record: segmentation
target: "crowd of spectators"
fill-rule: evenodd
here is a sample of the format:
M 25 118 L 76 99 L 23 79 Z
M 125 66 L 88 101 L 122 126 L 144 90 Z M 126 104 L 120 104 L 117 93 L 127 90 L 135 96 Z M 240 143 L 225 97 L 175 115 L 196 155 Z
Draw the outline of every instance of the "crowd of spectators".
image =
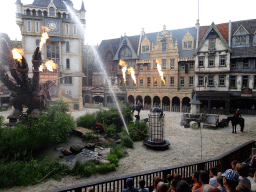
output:
M 168 174 L 166 178 L 160 178 L 158 175 L 153 178 L 153 186 L 146 186 L 146 183 L 144 179 L 139 179 L 139 188 L 134 187 L 134 182 L 132 178 L 126 178 L 126 188 L 121 191 L 124 192 L 251 192 L 251 181 L 247 178 L 250 171 L 250 164 L 252 164 L 256 156 L 253 156 L 249 164 L 245 163 L 241 163 L 237 161 L 232 161 L 231 165 L 232 169 L 227 169 L 224 173 L 218 172 L 217 168 L 213 167 L 207 171 L 201 170 L 199 171 L 195 170 L 191 176 L 191 180 L 189 180 L 189 183 L 182 179 L 181 175 L 177 174 L 172 175 Z M 90 189 L 86 192 L 94 192 L 94 189 Z M 254 180 L 256 183 L 256 173 L 254 176 Z M 107 192 L 113 192 L 112 190 Z

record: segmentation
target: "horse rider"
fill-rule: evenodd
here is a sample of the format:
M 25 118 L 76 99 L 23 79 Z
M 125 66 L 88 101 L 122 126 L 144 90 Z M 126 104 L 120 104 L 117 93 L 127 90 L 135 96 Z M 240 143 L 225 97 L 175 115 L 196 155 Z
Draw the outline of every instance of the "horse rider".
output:
M 238 108 L 234 116 L 236 118 L 242 118 L 241 115 L 240 109 Z

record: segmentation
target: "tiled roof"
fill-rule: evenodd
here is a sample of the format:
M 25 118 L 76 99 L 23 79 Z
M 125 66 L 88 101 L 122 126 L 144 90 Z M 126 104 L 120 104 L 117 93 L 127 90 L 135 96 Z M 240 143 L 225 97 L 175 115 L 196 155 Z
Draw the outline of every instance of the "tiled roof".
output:
M 33 1 L 32 5 L 42 7 L 48 7 L 48 6 L 51 1 L 52 0 L 34 0 L 34 3 Z M 63 4 L 63 0 L 53 0 L 53 2 L 57 9 L 66 9 L 66 7 L 64 3 Z M 73 4 L 71 0 L 66 0 L 66 3 L 72 7 L 73 7 Z
M 224 24 L 220 24 L 216 25 L 223 37 L 225 40 L 227 44 L 228 42 L 228 31 L 229 23 L 222 23 Z M 199 43 L 201 42 L 205 34 L 209 28 L 211 26 L 201 26 L 200 29 L 199 39 Z

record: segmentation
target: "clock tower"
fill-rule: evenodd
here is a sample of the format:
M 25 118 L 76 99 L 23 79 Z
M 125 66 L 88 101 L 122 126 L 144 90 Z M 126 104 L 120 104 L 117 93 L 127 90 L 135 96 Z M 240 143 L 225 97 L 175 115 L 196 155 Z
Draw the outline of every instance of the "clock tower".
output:
M 71 16 L 67 10 L 63 0 L 34 0 L 32 4 L 24 5 L 22 4 L 21 0 L 16 0 L 16 24 L 20 27 L 22 38 L 22 47 L 29 66 L 30 71 L 29 72 L 31 78 L 32 74 L 32 64 L 31 59 L 35 48 L 39 45 L 44 26 L 48 27 L 51 30 L 48 32 L 49 38 L 41 50 L 43 63 L 47 60 L 53 60 L 57 65 L 59 67 L 52 72 L 45 69 L 40 73 L 40 80 L 42 81 L 51 80 L 57 83 L 51 88 L 52 100 L 62 99 L 70 104 L 70 110 L 81 110 L 83 106 L 82 97 L 82 60 L 83 38 L 83 34 L 78 29 L 76 23 L 72 20 Z M 71 6 L 78 16 L 83 24 L 85 25 L 85 12 L 83 0 L 82 0 L 82 5 L 80 11 L 73 8 L 73 4 L 71 0 L 64 0 L 70 6 Z

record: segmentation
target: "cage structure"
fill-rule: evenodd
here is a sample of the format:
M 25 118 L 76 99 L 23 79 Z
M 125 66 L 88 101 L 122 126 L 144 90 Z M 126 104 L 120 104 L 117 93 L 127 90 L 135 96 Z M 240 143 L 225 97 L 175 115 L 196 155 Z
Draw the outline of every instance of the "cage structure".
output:
M 170 145 L 169 141 L 164 139 L 164 117 L 163 112 L 155 112 L 151 111 L 149 115 L 149 133 L 148 131 L 149 136 L 148 140 L 145 140 L 144 143 L 147 147 L 158 149 L 162 148 L 166 148 Z

